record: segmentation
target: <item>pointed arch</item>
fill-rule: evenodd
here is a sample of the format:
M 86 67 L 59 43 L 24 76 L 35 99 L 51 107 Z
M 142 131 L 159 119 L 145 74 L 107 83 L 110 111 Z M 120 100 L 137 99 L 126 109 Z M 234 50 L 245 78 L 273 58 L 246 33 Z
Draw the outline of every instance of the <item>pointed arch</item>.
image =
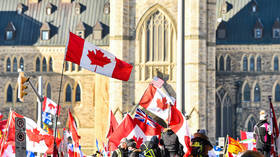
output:
M 43 57 L 42 64 L 42 72 L 47 72 L 47 64 L 46 59 L 47 58 Z
M 251 91 L 248 83 L 246 82 L 248 81 L 245 81 L 242 87 L 243 98 L 242 96 L 243 101 L 246 101 L 247 102 L 251 100 Z
M 261 64 L 262 60 L 261 62 L 261 56 L 258 56 L 257 59 L 257 64 L 256 62 L 257 68 L 257 72 L 260 72 L 262 67 L 262 62 Z
M 6 72 L 11 72 L 11 61 L 9 57 L 6 59 Z
M 81 102 L 81 88 L 79 83 L 77 83 L 75 89 L 75 102 Z
M 35 63 L 35 70 L 36 72 L 40 72 L 41 70 L 41 64 L 40 57 L 37 57 Z
M 68 71 L 69 69 L 69 65 L 68 61 L 65 61 L 65 71 Z
M 72 67 L 71 65 L 71 71 L 75 71 L 76 67 L 76 64 L 75 63 L 71 63 Z
M 272 91 L 274 100 L 273 98 L 273 100 L 276 102 L 280 102 L 280 85 L 278 81 L 276 81 L 273 86 Z
M 245 123 L 246 130 L 249 132 L 253 132 L 255 124 L 257 123 L 257 119 L 255 115 L 251 114 L 250 114 L 246 120 Z
M 13 59 L 13 65 L 12 63 L 13 68 L 12 66 L 13 72 L 18 72 L 17 68 L 18 70 L 17 58 L 15 56 Z
M 52 57 L 50 57 L 49 62 L 48 66 L 49 64 L 49 72 L 53 72 L 53 62 Z
M 23 72 L 24 70 L 24 60 L 22 56 L 20 59 L 20 63 L 19 67 Z
M 72 102 L 72 88 L 70 84 L 71 83 L 67 83 L 65 87 L 65 102 Z
M 250 56 L 250 70 L 251 72 L 255 71 L 255 60 L 254 56 Z
M 242 59 L 242 68 L 244 72 L 248 71 L 248 59 L 246 55 L 244 55 Z
M 231 58 L 228 54 L 226 57 L 226 71 L 231 71 Z
M 48 81 L 46 84 L 45 91 L 46 89 L 45 93 L 47 93 L 45 95 L 49 98 L 51 99 L 52 96 L 51 91 L 51 85 Z
M 232 127 L 233 123 L 233 117 L 232 113 L 233 107 L 231 101 L 230 95 L 229 94 L 224 88 L 220 87 L 216 89 L 216 137 L 218 137 L 226 135 L 233 135 Z
M 6 89 L 6 102 L 8 103 L 12 103 L 13 101 L 13 90 L 11 84 L 8 84 L 7 88 Z
M 219 62 L 220 69 L 218 70 L 223 71 L 224 71 L 224 58 L 221 54 L 219 61 Z
M 273 59 L 273 63 L 272 61 L 273 65 L 273 71 L 279 71 L 279 59 L 277 55 L 275 55 Z
M 155 74 L 154 72 L 158 71 L 170 76 L 169 80 L 174 80 L 175 76 L 174 71 L 174 66 L 176 61 L 175 54 L 177 46 L 176 45 L 177 36 L 176 31 L 175 20 L 173 20 L 168 11 L 158 4 L 157 4 L 152 7 L 146 11 L 139 21 L 136 28 L 136 47 L 135 64 L 136 64 L 135 68 L 138 69 L 136 75 L 136 79 L 140 81 L 151 80 Z M 152 63 L 157 61 L 157 68 Z M 163 69 L 169 69 L 168 71 L 164 71 Z
M 255 83 L 253 90 L 254 88 L 254 92 L 252 93 L 254 93 L 253 98 L 254 96 L 254 102 L 260 102 L 261 100 L 261 89 L 258 83 Z

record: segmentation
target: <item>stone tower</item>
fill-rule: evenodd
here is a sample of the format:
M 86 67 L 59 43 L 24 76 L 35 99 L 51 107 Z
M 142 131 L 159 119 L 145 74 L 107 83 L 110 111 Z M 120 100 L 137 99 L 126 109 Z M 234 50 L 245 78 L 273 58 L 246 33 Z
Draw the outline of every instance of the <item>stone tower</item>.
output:
M 151 0 L 147 1 L 125 0 L 110 0 L 111 7 L 110 18 L 110 51 L 120 58 L 134 65 L 133 71 L 129 81 L 126 82 L 110 79 L 109 92 L 109 101 L 110 107 L 116 115 L 117 119 L 121 119 L 123 113 L 130 111 L 134 104 L 137 104 L 148 85 L 154 76 L 158 76 L 166 81 L 165 88 L 172 97 L 176 97 L 176 56 L 177 46 L 176 42 L 177 38 L 177 1 L 171 0 Z M 211 130 L 210 137 L 214 137 L 214 127 L 215 109 L 215 23 L 216 19 L 215 14 L 216 4 L 216 0 L 185 0 L 185 87 L 186 91 L 185 96 L 185 110 L 188 115 L 193 109 L 189 123 L 192 132 L 199 128 Z

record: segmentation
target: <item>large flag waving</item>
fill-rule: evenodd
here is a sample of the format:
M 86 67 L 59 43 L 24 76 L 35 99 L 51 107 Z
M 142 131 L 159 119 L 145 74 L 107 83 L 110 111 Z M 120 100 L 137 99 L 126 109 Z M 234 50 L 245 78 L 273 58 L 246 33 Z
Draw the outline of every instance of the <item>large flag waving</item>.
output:
M 43 106 L 43 112 L 49 113 L 53 115 L 56 115 L 57 111 L 59 112 L 61 110 L 58 110 L 58 106 L 55 102 L 50 99 L 46 97 L 44 97 Z
M 109 120 L 110 118 L 109 130 L 106 137 L 109 138 L 110 136 L 118 126 L 119 125 L 112 111 L 110 111 L 110 116 Z
M 133 66 L 117 58 L 112 54 L 107 51 L 103 50 L 92 44 L 88 42 L 76 35 L 70 32 L 68 43 L 66 46 L 67 51 L 66 54 L 66 61 L 70 61 L 77 64 L 86 69 L 106 76 L 126 81 L 128 81 L 132 70 Z
M 6 143 L 10 143 L 10 144 L 14 145 L 15 139 L 15 119 L 16 117 L 23 118 L 25 119 L 26 127 L 26 150 L 33 152 L 46 153 L 52 153 L 54 137 L 51 135 L 47 133 L 42 129 L 31 119 L 23 116 L 14 112 L 12 112 L 11 119 L 10 117 L 9 122 L 10 120 L 8 128 L 9 129 L 8 133 L 8 137 Z M 58 139 L 57 141 L 58 145 L 60 142 Z
M 137 107 L 135 116 L 134 121 L 141 129 L 143 131 L 145 135 L 152 136 L 157 135 L 155 136 L 160 136 L 161 134 L 161 130 L 163 129 L 162 126 L 161 126 L 152 119 L 152 117 L 148 116 L 144 111 L 138 108 Z
M 275 157 L 278 155 L 276 154 L 280 155 L 280 144 L 279 129 L 277 125 L 277 122 L 274 110 L 273 105 L 271 101 L 271 99 L 269 99 L 270 101 L 270 118 L 271 122 L 270 122 L 272 130 L 272 137 L 271 135 L 272 141 L 271 154 Z
M 184 147 L 184 151 L 186 154 L 187 157 L 189 155 L 191 150 L 190 143 L 190 139 L 191 135 L 190 135 L 187 123 L 187 121 L 183 115 L 175 106 L 171 106 L 171 116 L 170 123 L 169 125 L 173 132 L 178 136 L 179 140 L 179 141 Z
M 79 147 L 79 142 L 80 136 L 78 134 L 76 125 L 73 117 L 69 109 L 68 113 L 69 117 L 68 122 L 69 130 L 72 136 L 72 140 L 74 141 L 75 145 L 75 147 Z
M 118 127 L 109 138 L 109 143 L 108 141 L 109 146 L 109 150 L 113 151 L 114 150 L 118 147 L 122 138 L 132 139 L 133 138 L 136 142 L 138 147 L 144 142 L 151 139 L 153 137 L 151 136 L 145 135 L 145 134 L 142 130 L 134 121 L 128 113 L 125 118 L 123 120 Z
M 165 94 L 157 88 L 150 84 L 149 86 L 142 97 L 139 103 L 140 105 L 149 111 L 158 116 L 164 120 L 168 120 L 170 105 L 174 105 L 175 102 L 172 99 L 169 95 Z

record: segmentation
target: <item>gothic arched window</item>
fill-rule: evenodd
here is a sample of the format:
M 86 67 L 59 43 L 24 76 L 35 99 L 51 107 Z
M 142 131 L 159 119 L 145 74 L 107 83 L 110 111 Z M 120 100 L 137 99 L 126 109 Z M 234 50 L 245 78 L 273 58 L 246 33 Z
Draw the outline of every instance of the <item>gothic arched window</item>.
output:
M 280 102 L 280 87 L 278 83 L 275 88 L 275 100 L 276 102 Z
M 43 59 L 42 66 L 42 70 L 43 72 L 47 72 L 47 65 L 45 57 Z
M 250 61 L 250 71 L 254 71 L 255 69 L 255 61 L 253 56 L 251 56 Z
M 36 72 L 40 72 L 41 65 L 39 56 L 36 60 Z
M 65 62 L 65 71 L 68 71 L 69 69 L 69 64 L 66 60 Z
M 52 58 L 50 58 L 49 61 L 49 72 L 53 72 L 53 67 Z
M 135 77 L 140 80 L 145 80 L 152 79 L 157 71 L 161 72 L 170 76 L 170 80 L 174 80 L 174 69 L 170 65 L 176 61 L 175 59 L 174 52 L 176 52 L 176 31 L 173 22 L 170 17 L 166 14 L 164 10 L 161 10 L 158 6 L 154 6 L 149 10 L 147 12 L 141 19 L 137 28 L 136 34 L 137 40 L 137 54 L 136 65 L 136 69 L 139 69 Z M 151 64 L 145 64 L 148 63 L 152 63 L 157 62 L 157 68 Z M 167 71 L 162 69 L 168 68 L 171 69 Z
M 20 58 L 20 68 L 23 72 L 24 70 L 24 62 L 23 58 Z
M 262 57 L 258 56 L 257 61 L 257 71 L 260 72 L 261 70 L 261 58 Z
M 226 71 L 231 71 L 231 58 L 228 56 L 226 60 Z
M 244 101 L 250 101 L 250 88 L 248 84 L 246 84 L 244 90 L 243 94 L 244 92 Z
M 260 88 L 258 84 L 256 84 L 254 91 L 254 102 L 260 102 L 260 95 L 261 97 L 260 92 Z
M 17 69 L 18 67 L 17 60 L 18 59 L 14 58 L 13 63 L 13 72 L 18 72 Z
M 72 64 L 72 69 L 70 70 L 75 71 L 75 65 L 77 64 L 73 63 Z
M 247 128 L 249 129 L 246 131 L 250 132 L 253 132 L 254 131 L 254 127 L 256 123 L 256 122 L 253 117 L 251 117 L 248 122 Z
M 6 92 L 7 96 L 6 102 L 13 102 L 13 90 L 10 84 L 7 89 L 7 94 Z
M 11 63 L 10 58 L 7 58 L 6 65 L 6 72 L 11 72 Z
M 220 70 L 220 71 L 224 71 L 224 58 L 225 57 L 221 56 L 219 61 L 220 63 L 219 62 Z
M 243 61 L 243 71 L 248 71 L 248 61 L 247 56 L 244 56 Z
M 46 94 L 48 98 L 52 99 L 51 98 L 51 86 L 48 82 L 47 89 L 47 94 Z
M 76 103 L 77 102 L 80 102 L 81 100 L 81 90 L 79 84 L 78 84 L 76 88 L 75 95 L 76 93 L 75 98 Z
M 277 56 L 275 56 L 274 61 L 274 71 L 279 71 L 279 60 Z
M 72 94 L 72 90 L 70 85 L 68 84 L 66 88 L 65 97 L 65 101 L 67 102 L 71 102 L 72 98 L 71 100 Z

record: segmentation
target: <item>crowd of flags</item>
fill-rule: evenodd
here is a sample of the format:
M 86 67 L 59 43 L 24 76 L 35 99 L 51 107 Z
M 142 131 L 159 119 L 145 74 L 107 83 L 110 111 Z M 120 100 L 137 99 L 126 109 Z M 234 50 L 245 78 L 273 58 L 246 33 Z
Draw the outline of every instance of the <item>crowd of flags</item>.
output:
M 79 137 L 77 132 L 77 128 L 70 110 L 68 112 L 69 119 L 68 117 L 68 123 L 69 129 L 64 128 L 63 133 L 63 137 L 60 137 L 60 135 L 57 131 L 58 136 L 54 139 L 54 132 L 51 128 L 48 127 L 47 123 L 42 122 L 42 126 L 40 126 L 30 118 L 24 116 L 17 113 L 13 111 L 10 111 L 8 119 L 0 121 L 0 144 L 1 148 L 0 153 L 2 157 L 11 157 L 15 156 L 15 138 L 16 134 L 15 133 L 16 117 L 23 118 L 25 119 L 25 124 L 26 128 L 25 132 L 26 148 L 26 153 L 27 157 L 33 157 L 37 153 L 45 154 L 45 156 L 52 154 L 56 151 L 60 152 L 62 156 L 67 154 L 67 156 L 72 157 L 82 157 L 84 156 L 81 150 L 81 146 L 79 145 L 79 141 L 80 137 Z M 49 113 L 48 114 L 54 115 L 59 111 L 57 108 L 57 104 L 52 101 L 48 98 L 45 97 L 45 100 L 43 106 L 43 114 Z M 54 150 L 54 140 L 56 141 L 57 147 L 58 145 L 58 150 Z M 69 137 L 73 141 L 69 143 Z

